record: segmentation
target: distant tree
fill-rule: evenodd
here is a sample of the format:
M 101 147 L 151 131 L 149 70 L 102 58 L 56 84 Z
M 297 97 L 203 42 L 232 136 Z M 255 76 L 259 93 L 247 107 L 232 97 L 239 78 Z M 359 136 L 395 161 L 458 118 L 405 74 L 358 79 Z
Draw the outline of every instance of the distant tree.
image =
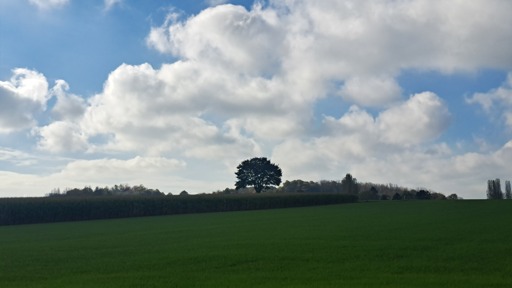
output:
M 402 200 L 402 195 L 401 195 L 397 192 L 393 195 L 392 200 Z
M 405 200 L 410 200 L 415 198 L 415 193 L 417 192 L 413 190 L 411 191 L 404 191 L 402 194 L 402 199 Z
M 431 193 L 428 191 L 423 189 L 415 193 L 415 198 L 419 200 L 430 200 L 431 198 Z
M 380 200 L 389 200 L 389 196 L 385 194 L 383 194 L 382 196 L 381 194 Z
M 378 190 L 374 187 L 373 186 L 368 190 L 364 191 L 359 194 L 359 200 L 366 201 L 373 200 L 377 200 L 379 199 Z
M 456 195 L 458 194 L 452 194 L 448 196 L 447 199 L 450 200 L 457 200 L 460 198 Z
M 431 195 L 430 199 L 435 200 L 445 200 L 448 198 L 445 195 L 440 193 L 432 192 Z
M 343 179 L 341 183 L 342 187 L 342 192 L 345 193 L 350 194 L 357 195 L 359 191 L 359 187 L 356 178 L 353 178 L 351 174 L 346 174 L 345 178 Z
M 135 186 L 131 187 L 129 185 L 120 185 L 116 185 L 111 188 L 107 187 L 101 188 L 102 187 L 97 187 L 93 190 L 89 185 L 81 189 L 77 188 L 69 189 L 67 187 L 61 195 L 59 190 L 59 196 L 84 197 L 111 196 L 164 196 L 165 194 L 161 192 L 157 189 L 153 189 L 147 188 L 142 185 Z M 50 197 L 54 197 L 56 195 L 49 194 Z
M 245 160 L 238 165 L 236 175 L 238 180 L 235 184 L 236 190 L 241 189 L 249 186 L 253 186 L 256 192 L 260 194 L 263 190 L 268 189 L 273 186 L 279 186 L 281 183 L 282 172 L 278 165 L 272 163 L 265 157 L 255 158 Z
M 46 194 L 47 197 L 59 197 L 64 195 L 60 193 L 62 192 L 61 191 L 60 188 L 55 188 L 53 189 L 52 189 L 50 193 Z
M 109 195 L 110 193 L 110 189 L 107 187 L 102 188 L 98 187 L 96 187 L 93 193 L 96 196 L 102 196 Z
M 509 180 L 505 181 L 505 199 L 511 200 L 512 198 L 512 193 L 511 184 Z
M 184 191 L 181 191 L 179 195 L 182 196 L 188 196 L 189 194 L 186 190 L 182 190 Z
M 338 181 L 321 180 L 319 184 L 319 192 L 324 193 L 341 193 L 342 191 L 341 183 Z
M 278 190 L 279 192 L 290 193 L 316 193 L 321 192 L 321 184 L 317 182 L 309 181 L 298 180 L 295 180 L 291 181 L 285 181 L 282 186 Z
M 488 199 L 497 200 L 503 199 L 504 197 L 503 193 L 501 189 L 500 179 L 498 178 L 494 180 L 488 180 L 487 197 Z

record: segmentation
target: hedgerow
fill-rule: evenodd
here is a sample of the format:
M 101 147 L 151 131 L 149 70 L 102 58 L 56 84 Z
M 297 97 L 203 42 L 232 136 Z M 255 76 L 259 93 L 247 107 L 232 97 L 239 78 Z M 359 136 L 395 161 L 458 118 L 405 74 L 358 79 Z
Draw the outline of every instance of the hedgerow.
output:
M 10 225 L 55 222 L 134 217 L 196 213 L 270 209 L 348 203 L 357 202 L 357 196 L 340 194 L 263 194 L 261 195 L 202 195 L 180 196 L 92 197 L 56 197 L 34 198 L 8 198 L 0 199 L 0 225 Z

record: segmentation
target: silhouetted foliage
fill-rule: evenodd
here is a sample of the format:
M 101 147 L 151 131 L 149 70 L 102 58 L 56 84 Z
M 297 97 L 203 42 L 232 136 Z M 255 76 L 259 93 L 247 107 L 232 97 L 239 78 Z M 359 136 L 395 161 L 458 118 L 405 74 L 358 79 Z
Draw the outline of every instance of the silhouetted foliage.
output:
M 30 198 L 0 198 L 0 225 L 8 225 L 53 222 L 132 217 L 196 213 L 270 209 L 350 203 L 357 202 L 357 196 L 353 195 L 333 194 L 264 194 L 236 195 L 210 195 L 190 195 L 186 197 L 153 197 L 149 196 L 105 197 L 52 197 Z
M 281 183 L 282 171 L 277 165 L 272 163 L 265 157 L 257 158 L 258 157 L 243 161 L 239 166 L 238 164 L 236 175 L 238 180 L 235 185 L 236 189 L 241 189 L 252 185 L 257 193 L 261 193 L 263 190 L 268 189 L 272 186 L 279 186 Z
M 285 181 L 281 187 L 277 188 L 276 192 L 279 193 L 341 193 L 342 191 L 341 183 L 336 181 L 331 181 L 323 180 L 319 182 L 298 180 L 294 180 L 290 181 Z
M 351 174 L 346 174 L 345 178 L 341 181 L 342 189 L 343 193 L 349 194 L 356 195 L 359 193 L 359 187 L 356 178 L 353 178 Z
M 431 192 L 431 195 L 430 200 L 446 200 L 447 198 L 444 194 L 433 192 Z
M 361 201 L 381 200 L 382 195 L 386 195 L 387 199 L 402 200 L 415 200 L 417 191 L 391 184 L 361 183 L 356 183 L 360 191 L 358 195 Z M 337 193 L 348 194 L 347 190 L 343 189 L 342 181 L 331 181 L 323 180 L 319 182 L 298 180 L 287 181 L 272 192 L 278 193 Z M 431 199 L 447 199 L 442 193 L 431 192 Z M 219 191 L 215 193 L 239 193 L 234 190 L 232 191 Z
M 76 188 L 71 189 L 67 189 L 62 193 L 60 193 L 60 189 L 54 189 L 46 196 L 51 197 L 80 197 L 103 196 L 164 196 L 165 194 L 161 192 L 157 189 L 153 189 L 147 188 L 142 185 L 131 186 L 122 184 L 120 185 L 116 185 L 111 188 L 107 187 L 101 188 L 97 187 L 93 190 L 91 187 L 87 186 L 82 189 Z
M 415 193 L 417 193 L 413 190 L 415 192 L 409 191 L 404 191 L 402 194 L 402 199 L 405 200 L 410 200 L 415 199 Z
M 456 195 L 458 194 L 451 194 L 446 198 L 449 200 L 457 200 L 460 198 Z
M 504 198 L 504 195 L 501 189 L 500 178 L 493 180 L 488 180 L 487 197 L 489 199 L 495 200 L 499 200 Z
M 512 193 L 511 184 L 509 180 L 506 180 L 505 183 L 505 199 L 510 200 L 512 199 Z
M 419 200 L 430 200 L 432 197 L 431 193 L 428 191 L 423 189 L 415 193 L 415 198 Z
M 362 191 L 359 195 L 359 199 L 362 201 L 368 201 L 375 200 L 379 200 L 379 194 L 377 189 L 373 186 L 368 190 Z

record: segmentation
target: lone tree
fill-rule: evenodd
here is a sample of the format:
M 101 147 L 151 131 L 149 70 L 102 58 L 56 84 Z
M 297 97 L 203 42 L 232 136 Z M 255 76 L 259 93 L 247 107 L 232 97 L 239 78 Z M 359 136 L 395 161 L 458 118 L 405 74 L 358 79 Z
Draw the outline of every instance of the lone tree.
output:
M 238 180 L 235 185 L 236 189 L 242 189 L 252 185 L 257 193 L 258 193 L 273 186 L 279 186 L 281 183 L 282 171 L 277 165 L 272 163 L 265 157 L 258 158 L 256 157 L 242 162 L 238 165 L 236 175 Z

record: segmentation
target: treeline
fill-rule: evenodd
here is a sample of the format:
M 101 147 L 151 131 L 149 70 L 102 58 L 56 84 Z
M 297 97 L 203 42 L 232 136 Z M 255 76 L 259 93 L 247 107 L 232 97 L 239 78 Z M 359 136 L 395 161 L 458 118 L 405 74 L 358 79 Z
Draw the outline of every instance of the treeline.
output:
M 102 196 L 165 196 L 165 194 L 157 189 L 153 189 L 147 188 L 143 185 L 130 186 L 128 185 L 122 184 L 120 185 L 115 185 L 112 187 L 97 187 L 93 189 L 89 186 L 87 186 L 81 189 L 80 188 L 66 189 L 61 192 L 59 188 L 53 190 L 46 196 L 51 197 L 60 197 L 64 196 L 79 197 Z
M 0 225 L 9 225 L 39 223 L 118 218 L 197 213 L 269 209 L 349 203 L 357 202 L 357 196 L 353 195 L 333 194 L 272 194 L 250 195 L 205 195 L 173 196 L 158 197 L 150 196 L 137 196 L 117 197 L 113 196 L 97 197 L 55 197 L 33 198 L 8 198 L 0 199 Z
M 447 199 L 454 200 L 461 199 L 455 193 L 448 196 L 440 193 L 430 191 L 424 188 L 416 189 L 412 189 L 391 184 L 358 183 L 349 173 L 343 180 L 339 181 L 323 180 L 318 182 L 312 181 L 295 180 L 291 181 L 286 181 L 279 187 L 266 190 L 265 193 L 284 193 L 288 194 L 292 193 L 325 194 L 337 194 L 356 195 L 360 201 L 383 200 L 443 200 Z M 239 190 L 228 188 L 223 190 L 214 192 L 214 194 L 250 194 L 256 192 L 251 188 L 247 188 Z
M 496 200 L 500 200 L 504 199 L 511 200 L 512 198 L 512 190 L 510 181 L 508 180 L 505 181 L 505 192 L 504 194 L 501 188 L 501 182 L 499 178 L 498 178 L 494 180 L 488 180 L 487 194 L 487 198 L 489 199 Z

